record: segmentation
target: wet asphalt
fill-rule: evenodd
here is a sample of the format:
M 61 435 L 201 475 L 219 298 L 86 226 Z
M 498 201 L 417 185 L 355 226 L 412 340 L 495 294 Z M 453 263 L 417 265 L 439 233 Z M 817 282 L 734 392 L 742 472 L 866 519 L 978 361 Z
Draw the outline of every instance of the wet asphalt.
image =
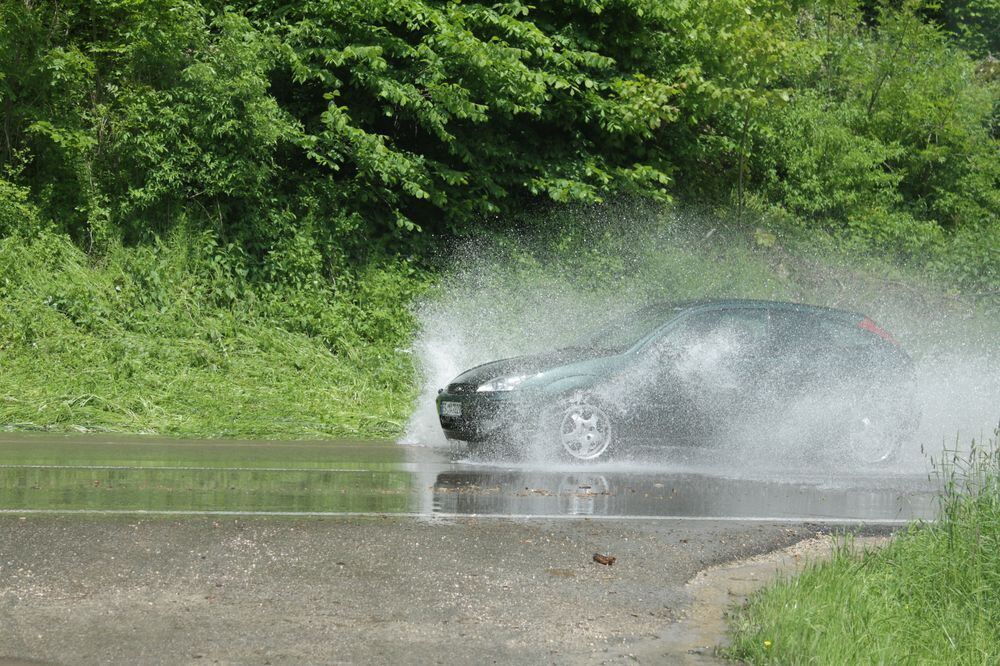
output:
M 169 441 L 65 440 L 50 442 L 0 439 L 4 480 L 0 502 L 0 658 L 67 664 L 128 663 L 568 663 L 670 663 L 681 658 L 663 636 L 690 603 L 684 584 L 705 567 L 780 548 L 825 531 L 887 532 L 910 519 L 932 517 L 934 493 L 926 474 L 892 469 L 861 472 L 736 470 L 699 463 L 669 466 L 644 463 L 579 466 L 474 460 L 459 452 L 381 444 L 300 444 L 274 452 L 259 443 L 227 444 L 224 456 L 211 443 L 172 445 Z M 594 553 L 616 557 L 611 567 L 594 562 Z
M 778 548 L 815 534 L 821 526 L 699 522 L 481 519 L 424 520 L 407 517 L 363 518 L 114 518 L 44 515 L 0 518 L 0 655 L 61 664 L 138 663 L 359 664 L 578 663 L 623 663 L 639 652 L 669 661 L 672 647 L 655 643 L 688 604 L 683 583 L 707 566 Z M 594 563 L 594 552 L 616 556 L 612 567 Z

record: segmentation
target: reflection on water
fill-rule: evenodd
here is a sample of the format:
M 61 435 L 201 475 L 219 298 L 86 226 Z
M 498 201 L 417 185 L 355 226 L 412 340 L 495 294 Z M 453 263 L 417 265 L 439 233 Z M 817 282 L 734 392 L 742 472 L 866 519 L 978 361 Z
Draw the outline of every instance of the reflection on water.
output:
M 217 440 L 179 440 L 133 437 L 24 435 L 0 434 L 0 510 L 212 511 L 362 513 L 410 512 L 413 476 L 405 469 L 405 454 L 398 446 L 383 442 L 292 442 Z
M 606 466 L 505 468 L 465 462 L 433 448 L 403 447 L 383 442 L 253 442 L 1 435 L 0 440 L 0 511 L 44 510 L 159 511 L 220 511 L 266 513 L 405 513 L 423 515 L 596 516 L 811 520 L 894 521 L 933 517 L 935 492 L 925 477 L 894 476 L 829 479 L 725 478 L 720 470 L 638 465 L 629 468 Z
M 811 519 L 820 520 L 894 521 L 933 517 L 935 504 L 932 489 L 924 481 L 895 479 L 890 483 L 877 479 L 855 480 L 835 485 L 820 483 L 721 478 L 700 474 L 585 472 L 562 474 L 546 474 L 521 471 L 466 471 L 439 473 L 435 485 L 434 509 L 438 512 L 460 514 L 636 516 L 674 517 Z
M 72 465 L 81 466 L 130 466 L 280 468 L 396 469 L 405 456 L 402 448 L 388 442 L 352 441 L 191 440 L 186 440 L 144 436 L 101 435 L 96 434 L 77 436 L 43 434 L 0 433 L 0 464 Z
M 155 469 L 0 468 L 0 509 L 64 509 L 170 511 L 221 511 L 324 512 L 343 513 L 366 512 L 405 512 L 410 510 L 410 474 L 406 472 L 364 471 L 275 471 L 271 470 Z

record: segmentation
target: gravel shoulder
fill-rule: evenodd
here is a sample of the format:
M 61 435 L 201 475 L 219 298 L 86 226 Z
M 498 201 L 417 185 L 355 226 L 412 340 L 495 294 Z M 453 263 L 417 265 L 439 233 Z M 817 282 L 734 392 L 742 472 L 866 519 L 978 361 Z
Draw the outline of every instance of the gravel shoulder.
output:
M 396 517 L 317 519 L 262 518 L 190 519 L 14 515 L 0 517 L 0 659 L 31 659 L 60 664 L 123 663 L 507 663 L 515 661 L 564 664 L 671 661 L 676 644 L 662 638 L 693 603 L 688 583 L 700 570 L 779 549 L 816 535 L 818 527 L 703 521 L 523 520 L 475 519 L 435 521 Z M 595 551 L 616 556 L 613 567 L 592 561 Z

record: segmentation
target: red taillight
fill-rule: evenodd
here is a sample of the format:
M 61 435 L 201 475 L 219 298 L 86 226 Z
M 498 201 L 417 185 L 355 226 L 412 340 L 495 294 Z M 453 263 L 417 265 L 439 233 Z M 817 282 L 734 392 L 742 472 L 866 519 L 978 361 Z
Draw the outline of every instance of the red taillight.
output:
M 857 327 L 870 332 L 876 335 L 886 341 L 896 346 L 900 346 L 899 341 L 887 331 L 876 324 L 872 319 L 865 317 L 857 325 Z

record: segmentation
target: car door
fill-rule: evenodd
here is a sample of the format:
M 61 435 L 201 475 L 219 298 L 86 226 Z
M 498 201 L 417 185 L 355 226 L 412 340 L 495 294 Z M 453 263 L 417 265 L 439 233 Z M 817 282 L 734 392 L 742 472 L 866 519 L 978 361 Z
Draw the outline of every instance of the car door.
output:
M 838 393 L 846 386 L 863 382 L 863 378 L 876 370 L 874 337 L 864 331 L 840 321 L 814 313 L 778 310 L 771 313 L 772 326 L 770 347 L 773 360 L 771 364 L 771 385 L 782 388 L 781 398 Z
M 680 434 L 697 439 L 715 430 L 718 424 L 752 408 L 756 392 L 762 355 L 768 340 L 768 310 L 743 306 L 695 311 L 684 317 L 651 345 L 654 370 L 654 376 L 647 403 L 641 406 L 638 412 L 647 429 L 667 435 Z

